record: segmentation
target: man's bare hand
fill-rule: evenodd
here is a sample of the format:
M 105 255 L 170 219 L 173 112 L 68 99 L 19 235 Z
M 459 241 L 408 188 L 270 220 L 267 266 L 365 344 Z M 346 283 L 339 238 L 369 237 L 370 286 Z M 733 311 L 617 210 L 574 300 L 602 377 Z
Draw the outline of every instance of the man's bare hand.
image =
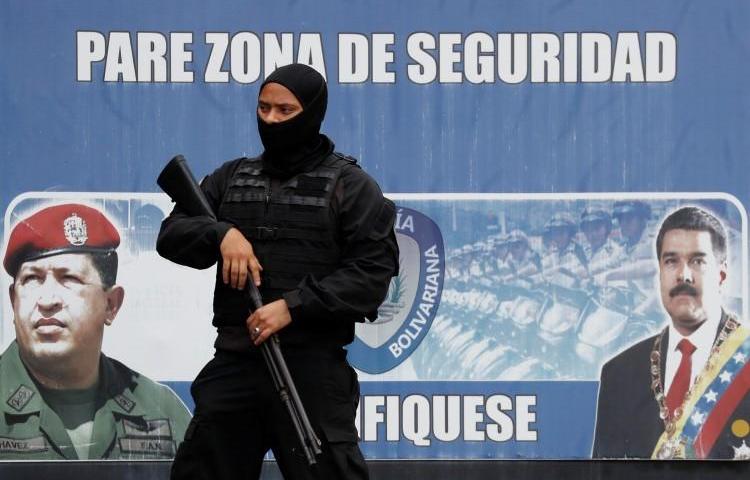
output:
M 254 254 L 251 244 L 237 228 L 231 228 L 227 232 L 222 241 L 220 247 L 220 251 L 222 258 L 222 277 L 225 284 L 229 284 L 233 288 L 240 289 L 244 289 L 249 271 L 256 286 L 260 286 L 260 273 L 263 269 Z
M 281 299 L 268 304 L 254 311 L 252 315 L 246 320 L 246 324 L 255 345 L 259 345 L 269 338 L 270 336 L 279 331 L 291 323 L 292 319 L 285 300 Z

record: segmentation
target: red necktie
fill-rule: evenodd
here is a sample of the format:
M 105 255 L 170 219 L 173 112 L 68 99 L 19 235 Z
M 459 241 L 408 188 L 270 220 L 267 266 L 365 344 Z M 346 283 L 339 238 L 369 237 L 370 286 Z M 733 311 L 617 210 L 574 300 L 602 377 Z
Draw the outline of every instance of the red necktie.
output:
M 682 353 L 682 358 L 671 384 L 670 388 L 666 397 L 666 405 L 668 409 L 671 418 L 675 410 L 681 405 L 690 386 L 692 364 L 691 357 L 696 348 L 688 339 L 683 339 L 678 343 L 677 348 Z

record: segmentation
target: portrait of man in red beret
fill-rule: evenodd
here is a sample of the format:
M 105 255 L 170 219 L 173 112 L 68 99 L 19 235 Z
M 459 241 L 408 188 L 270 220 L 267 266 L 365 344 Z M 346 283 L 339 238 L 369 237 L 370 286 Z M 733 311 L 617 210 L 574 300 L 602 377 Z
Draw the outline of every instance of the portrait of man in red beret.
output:
M 172 458 L 191 417 L 185 406 L 169 388 L 152 381 L 102 353 L 103 330 L 114 322 L 125 298 L 125 289 L 117 283 L 119 232 L 101 211 L 86 205 L 69 203 L 46 207 L 19 221 L 10 232 L 3 264 L 13 281 L 9 288 L 16 337 L 0 358 L 0 459 L 59 459 Z

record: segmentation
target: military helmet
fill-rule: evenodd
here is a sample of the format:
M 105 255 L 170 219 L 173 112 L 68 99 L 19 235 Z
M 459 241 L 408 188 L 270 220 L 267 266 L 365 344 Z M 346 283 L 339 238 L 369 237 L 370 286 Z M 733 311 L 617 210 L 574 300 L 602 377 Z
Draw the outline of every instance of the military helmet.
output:
M 580 224 L 581 228 L 584 229 L 586 225 L 591 224 L 598 222 L 602 222 L 610 229 L 612 225 L 612 219 L 609 213 L 601 209 L 597 208 L 593 208 L 589 207 L 584 210 L 581 215 Z
M 545 224 L 543 233 L 547 234 L 555 230 L 567 230 L 572 233 L 576 231 L 577 226 L 571 215 L 566 212 L 558 212 L 551 217 Z
M 635 215 L 647 219 L 651 217 L 651 208 L 647 203 L 637 200 L 624 200 L 622 201 L 616 201 L 613 206 L 613 211 L 612 216 L 618 219 L 625 215 Z

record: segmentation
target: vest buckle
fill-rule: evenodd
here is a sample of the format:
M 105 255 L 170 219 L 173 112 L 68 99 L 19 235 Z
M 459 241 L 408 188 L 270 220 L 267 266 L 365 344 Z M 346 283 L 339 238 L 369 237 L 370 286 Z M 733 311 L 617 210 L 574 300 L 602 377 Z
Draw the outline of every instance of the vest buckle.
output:
M 274 227 L 269 227 L 261 226 L 257 228 L 257 238 L 261 240 L 273 240 L 277 239 L 278 235 L 278 228 Z

